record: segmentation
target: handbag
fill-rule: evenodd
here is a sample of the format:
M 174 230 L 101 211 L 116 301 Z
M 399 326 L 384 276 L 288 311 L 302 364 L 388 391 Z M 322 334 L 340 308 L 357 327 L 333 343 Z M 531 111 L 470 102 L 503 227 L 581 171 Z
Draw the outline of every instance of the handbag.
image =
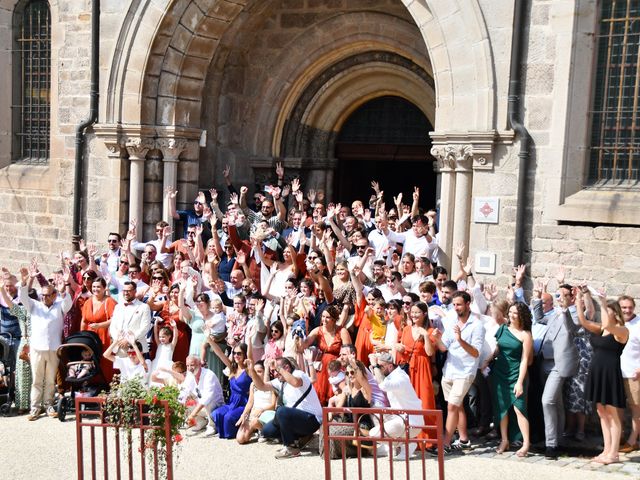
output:
M 28 344 L 25 344 L 19 353 L 19 359 L 23 361 L 31 363 L 30 362 L 30 348 Z

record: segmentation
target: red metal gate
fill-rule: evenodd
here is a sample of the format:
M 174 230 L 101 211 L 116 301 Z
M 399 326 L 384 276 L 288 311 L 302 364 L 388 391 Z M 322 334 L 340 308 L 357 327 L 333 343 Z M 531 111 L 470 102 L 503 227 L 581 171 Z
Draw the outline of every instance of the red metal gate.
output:
M 136 424 L 127 429 L 107 421 L 105 413 L 105 399 L 100 397 L 92 398 L 75 398 L 76 417 L 77 457 L 78 480 L 85 480 L 85 462 L 90 465 L 91 479 L 103 478 L 107 480 L 111 477 L 120 480 L 124 478 L 145 480 L 150 469 L 149 477 L 155 480 L 160 478 L 159 468 L 163 457 L 166 464 L 166 473 L 162 478 L 173 480 L 173 465 L 172 444 L 169 406 L 165 400 L 160 402 L 164 409 L 165 422 L 163 427 L 153 426 L 149 420 L 151 415 L 145 411 L 145 402 L 141 400 L 137 402 Z M 164 453 L 160 451 L 157 445 L 148 446 L 147 442 L 150 430 L 161 430 L 166 440 L 166 449 Z M 150 464 L 148 464 L 146 455 L 150 453 Z M 85 437 L 88 429 L 88 447 Z M 114 434 L 110 439 L 109 431 Z M 123 462 L 126 466 L 123 473 Z
M 404 478 L 427 478 L 427 458 L 437 459 L 437 475 L 439 480 L 444 480 L 443 425 L 441 410 L 414 410 L 363 408 L 323 408 L 322 440 L 324 450 L 325 480 L 332 480 L 331 442 L 339 442 L 339 457 L 343 480 L 348 479 L 348 471 L 354 468 L 353 462 L 357 468 L 357 478 L 394 479 L 394 466 L 404 467 Z M 384 425 L 385 419 L 400 418 L 404 420 L 404 436 L 394 437 L 386 435 Z M 362 432 L 358 422 L 362 415 L 369 415 L 380 428 L 380 436 L 371 436 Z M 410 444 L 416 444 L 416 454 L 411 458 L 404 458 L 402 462 L 394 461 L 393 451 L 396 446 L 404 446 L 405 452 L 409 450 Z M 388 455 L 388 472 L 379 461 L 383 449 L 379 446 L 385 444 Z M 329 421 L 329 414 L 335 417 L 340 415 L 352 414 L 352 421 Z M 410 415 L 422 416 L 425 420 L 424 425 L 411 425 L 409 421 Z M 437 457 L 431 457 L 426 451 L 429 445 L 437 448 Z M 354 457 L 351 466 L 347 460 L 348 455 Z M 334 432 L 342 427 L 347 427 L 348 432 L 342 431 Z M 364 451 L 368 452 L 368 458 L 363 455 Z M 351 455 L 346 454 L 351 449 Z

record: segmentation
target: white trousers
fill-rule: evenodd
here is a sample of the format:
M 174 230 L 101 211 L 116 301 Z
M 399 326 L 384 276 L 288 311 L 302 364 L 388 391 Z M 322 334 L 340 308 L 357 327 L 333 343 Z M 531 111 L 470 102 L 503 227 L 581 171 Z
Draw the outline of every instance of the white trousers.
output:
M 41 351 L 30 349 L 30 363 L 33 374 L 33 378 L 30 396 L 31 396 L 31 408 L 46 408 L 53 404 L 56 376 L 59 363 L 59 359 L 56 354 L 56 351 Z

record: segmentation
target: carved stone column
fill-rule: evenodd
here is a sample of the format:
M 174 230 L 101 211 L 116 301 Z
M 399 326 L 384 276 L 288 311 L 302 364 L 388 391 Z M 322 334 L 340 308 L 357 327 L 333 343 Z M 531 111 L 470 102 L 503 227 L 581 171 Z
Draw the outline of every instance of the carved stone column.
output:
M 432 154 L 436 157 L 441 174 L 440 234 L 441 264 L 451 269 L 451 276 L 456 275 L 458 267 L 457 262 L 451 263 L 451 253 L 453 245 L 462 242 L 469 247 L 469 238 L 472 219 L 471 205 L 473 193 L 473 170 L 493 170 L 493 149 L 496 143 L 509 144 L 513 138 L 512 133 L 506 132 L 487 131 L 485 132 L 430 132 L 433 141 Z
M 129 155 L 130 165 L 129 212 L 129 221 L 135 220 L 142 224 L 144 220 L 143 215 L 144 187 L 144 161 L 149 150 L 153 149 L 154 145 L 149 139 L 139 138 L 130 138 L 125 142 L 125 146 Z
M 455 190 L 455 213 L 453 231 L 452 245 L 455 246 L 461 243 L 469 246 L 469 235 L 471 219 L 471 205 L 473 174 L 472 170 L 473 152 L 471 145 L 458 145 L 453 148 L 453 154 L 455 158 L 456 185 Z M 451 276 L 458 274 L 459 266 L 458 262 L 452 262 L 451 267 Z
M 439 226 L 439 241 L 440 249 L 439 264 L 449 268 L 450 264 L 450 256 L 453 234 L 453 227 L 455 202 L 454 204 L 456 187 L 455 160 L 455 156 L 450 153 L 447 146 L 433 146 L 430 153 L 437 159 L 437 165 L 441 176 L 440 197 Z
M 187 147 L 187 139 L 165 138 L 159 138 L 156 143 L 158 149 L 160 149 L 163 155 L 163 213 L 162 218 L 171 225 L 174 219 L 169 216 L 168 207 L 164 193 L 168 187 L 175 189 L 177 188 L 177 180 L 179 156 Z

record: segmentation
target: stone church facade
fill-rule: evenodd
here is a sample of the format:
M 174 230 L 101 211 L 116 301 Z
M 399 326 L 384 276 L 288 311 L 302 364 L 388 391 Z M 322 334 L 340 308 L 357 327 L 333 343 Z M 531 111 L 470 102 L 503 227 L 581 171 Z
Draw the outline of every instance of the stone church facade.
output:
M 596 174 L 605 170 L 593 142 L 598 96 L 594 94 L 603 66 L 599 45 L 606 31 L 604 2 L 592 0 L 522 0 L 523 19 L 519 116 L 531 139 L 525 169 L 521 163 L 522 135 L 515 133 L 509 118 L 510 71 L 517 13 L 514 0 L 101 0 L 99 22 L 99 96 L 97 122 L 87 129 L 80 192 L 74 189 L 77 126 L 88 116 L 90 100 L 92 0 L 50 0 L 50 148 L 44 162 L 24 161 L 16 147 L 16 88 L 26 80 L 16 68 L 18 19 L 30 1 L 0 0 L 0 63 L 3 88 L 0 97 L 0 256 L 12 268 L 37 255 L 43 264 L 54 266 L 59 251 L 70 249 L 75 199 L 79 202 L 79 233 L 89 241 L 104 242 L 109 231 L 125 231 L 130 218 L 139 220 L 148 238 L 156 221 L 167 216 L 162 193 L 165 186 L 177 186 L 179 204 L 188 205 L 199 189 L 224 188 L 222 169 L 230 164 L 235 185 L 255 186 L 270 181 L 276 161 L 284 162 L 288 179 L 299 175 L 306 187 L 325 190 L 328 200 L 340 200 L 339 178 L 349 160 L 336 155 L 341 134 L 352 114 L 378 98 L 395 97 L 416 106 L 430 127 L 424 131 L 424 155 L 433 183 L 406 173 L 407 182 L 433 194 L 439 200 L 441 261 L 450 267 L 453 246 L 462 240 L 487 263 L 485 277 L 505 281 L 516 259 L 531 263 L 533 276 L 554 275 L 560 265 L 566 265 L 568 280 L 586 279 L 596 287 L 606 283 L 609 295 L 628 294 L 640 299 L 640 188 L 632 137 L 615 156 L 622 181 L 603 181 Z M 477 220 L 479 199 L 488 199 L 489 209 L 498 208 L 496 224 Z M 632 10 L 620 13 L 632 39 Z M 370 182 L 366 171 L 349 182 Z M 606 77 L 610 89 L 621 75 Z M 520 229 L 522 249 L 514 240 Z

